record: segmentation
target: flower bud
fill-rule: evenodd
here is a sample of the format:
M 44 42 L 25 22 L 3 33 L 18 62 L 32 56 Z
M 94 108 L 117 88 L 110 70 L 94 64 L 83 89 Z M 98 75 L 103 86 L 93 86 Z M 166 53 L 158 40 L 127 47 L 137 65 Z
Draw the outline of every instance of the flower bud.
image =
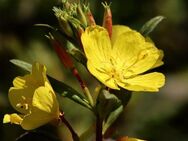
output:
M 87 25 L 87 21 L 85 15 L 83 11 L 80 3 L 77 5 L 77 14 L 78 18 L 82 25 L 86 27 Z
M 73 36 L 73 32 L 69 22 L 68 20 L 69 18 L 69 14 L 67 12 L 55 7 L 53 9 L 54 13 L 55 11 L 55 16 L 56 16 L 59 22 L 59 24 L 61 28 L 62 32 L 64 32 L 67 36 L 72 37 Z
M 110 7 L 110 3 L 109 5 L 106 3 L 102 3 L 103 7 L 104 5 L 105 12 L 104 10 L 103 23 L 103 27 L 105 27 L 106 28 L 108 32 L 110 37 L 111 37 L 112 33 L 112 15 Z
M 71 58 L 67 52 L 66 51 L 64 46 L 63 48 L 63 45 L 51 35 L 50 36 L 49 38 L 51 42 L 53 47 L 57 54 L 60 60 L 64 65 L 66 68 L 73 68 L 73 63 Z
M 89 6 L 85 6 L 84 9 L 85 7 L 85 13 L 88 27 L 89 26 L 91 26 L 96 25 L 95 20 L 91 11 L 90 12 Z

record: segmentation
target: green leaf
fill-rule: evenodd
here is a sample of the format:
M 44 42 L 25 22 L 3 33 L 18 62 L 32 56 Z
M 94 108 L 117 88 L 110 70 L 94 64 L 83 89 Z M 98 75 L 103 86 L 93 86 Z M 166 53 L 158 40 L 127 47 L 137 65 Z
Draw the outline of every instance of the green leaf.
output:
M 121 90 L 112 90 L 111 93 L 115 94 L 121 101 L 123 106 L 125 107 L 129 102 L 131 98 L 132 94 L 132 92 L 124 89 L 119 89 Z
M 157 26 L 165 17 L 161 16 L 157 16 L 151 19 L 143 25 L 140 31 L 141 34 L 145 36 L 149 35 Z
M 26 62 L 22 61 L 18 59 L 11 59 L 10 62 L 15 65 L 27 71 L 31 72 L 32 68 L 32 65 Z
M 106 131 L 112 124 L 119 116 L 122 112 L 123 110 L 123 105 L 120 105 L 118 108 L 111 112 L 103 126 L 103 132 L 102 130 L 103 134 L 105 134 Z
M 110 94 L 108 91 L 104 90 L 99 95 L 98 100 L 98 104 L 97 106 L 99 110 L 98 110 L 101 117 L 104 121 L 103 122 L 103 133 L 104 135 L 107 130 L 114 122 L 119 116 L 122 112 L 124 107 L 127 105 L 130 100 L 132 94 L 130 93 L 132 92 L 122 89 L 120 90 L 111 90 Z
M 113 94 L 106 90 L 102 90 L 98 96 L 96 108 L 99 115 L 101 121 L 103 121 L 103 129 L 102 133 L 103 131 L 103 135 L 106 131 L 114 121 L 118 118 L 119 114 L 123 111 L 123 106 L 121 102 L 117 96 Z
M 89 108 L 87 109 L 92 109 L 92 108 L 87 100 L 79 93 L 71 87 L 64 83 L 55 79 L 52 77 L 48 75 L 49 80 L 53 87 L 56 93 L 60 94 L 62 96 L 66 97 L 83 106 Z M 16 59 L 12 59 L 11 61 L 10 59 L 10 62 L 19 67 L 27 71 L 31 72 L 32 68 L 32 65 L 26 62 Z
M 53 27 L 47 24 L 34 24 L 34 26 L 41 27 L 45 27 L 51 30 L 57 31 L 55 30 L 58 30 Z
M 106 90 L 102 90 L 98 97 L 97 102 L 97 110 L 101 119 L 106 119 L 110 113 L 116 109 L 116 108 L 120 106 L 118 105 L 121 105 L 121 101 L 113 94 L 110 93 Z

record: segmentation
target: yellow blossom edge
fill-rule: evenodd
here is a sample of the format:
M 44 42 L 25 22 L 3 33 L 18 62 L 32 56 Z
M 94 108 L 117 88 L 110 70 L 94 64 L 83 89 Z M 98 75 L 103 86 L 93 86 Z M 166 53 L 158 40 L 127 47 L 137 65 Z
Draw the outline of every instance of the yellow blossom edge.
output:
M 20 113 L 19 115 L 15 113 L 13 114 L 7 114 L 4 116 L 3 123 L 12 123 L 21 125 L 23 129 L 27 130 L 31 130 L 39 127 L 53 120 L 57 120 L 59 117 L 59 105 L 54 92 L 47 78 L 46 73 L 46 67 L 43 65 L 38 63 L 34 63 L 32 66 L 32 70 L 31 74 L 26 75 L 22 77 L 16 77 L 13 82 L 13 86 L 15 86 L 9 89 L 9 99 L 12 106 Z
M 165 76 L 161 73 L 155 72 L 148 74 L 142 74 L 149 70 L 160 65 L 161 65 L 162 55 L 161 51 L 157 49 L 153 43 L 148 41 L 138 32 L 129 28 L 129 27 L 117 25 L 118 26 L 113 26 L 112 38 L 110 40 L 108 33 L 105 28 L 98 26 L 93 26 L 87 27 L 85 31 L 82 35 L 81 38 L 83 46 L 87 59 L 87 67 L 91 74 L 95 76 L 102 83 L 110 88 L 115 89 L 120 89 L 120 87 L 133 91 L 151 91 L 156 92 L 159 88 L 163 86 L 165 82 Z

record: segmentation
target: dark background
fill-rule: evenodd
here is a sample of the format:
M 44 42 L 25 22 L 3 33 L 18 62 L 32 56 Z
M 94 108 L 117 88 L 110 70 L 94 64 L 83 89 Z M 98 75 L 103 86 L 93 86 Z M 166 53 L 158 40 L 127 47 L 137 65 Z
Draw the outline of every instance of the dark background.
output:
M 188 127 L 188 45 L 188 1 L 184 0 L 112 0 L 113 23 L 129 26 L 134 29 L 139 30 L 144 23 L 151 18 L 161 14 L 167 18 L 154 30 L 151 36 L 157 47 L 164 50 L 165 55 L 164 60 L 165 64 L 156 70 L 162 72 L 166 75 L 166 85 L 161 89 L 159 93 L 138 93 L 134 94 L 128 106 L 118 120 L 112 127 L 114 132 L 112 137 L 117 137 L 123 135 L 127 135 L 151 141 L 188 141 L 188 135 L 187 131 Z M 48 73 L 74 87 L 75 89 L 80 90 L 79 86 L 76 81 L 71 75 L 71 73 L 62 66 L 51 46 L 49 42 L 44 36 L 47 32 L 46 28 L 32 26 L 38 23 L 44 23 L 56 26 L 57 20 L 53 14 L 52 7 L 58 3 L 58 0 L 0 0 L 0 121 L 0 141 L 12 141 L 17 137 L 24 132 L 19 126 L 8 124 L 2 124 L 3 114 L 15 112 L 8 102 L 7 95 L 9 87 L 12 86 L 12 81 L 14 77 L 27 73 L 9 63 L 10 59 L 15 58 L 30 62 L 37 61 L 46 65 L 48 69 Z M 69 120 L 79 134 L 83 133 L 87 128 L 93 124 L 94 117 L 89 111 L 82 107 L 78 106 L 74 103 L 65 99 L 63 104 L 67 119 Z M 93 14 L 94 14 L 97 24 L 102 24 L 103 7 L 100 0 L 90 0 Z M 58 131 L 62 139 L 67 141 L 71 140 L 69 134 L 63 125 Z M 86 81 L 90 81 L 90 76 L 85 74 L 85 69 L 80 65 L 80 71 Z M 92 89 L 95 83 L 91 81 L 88 83 Z

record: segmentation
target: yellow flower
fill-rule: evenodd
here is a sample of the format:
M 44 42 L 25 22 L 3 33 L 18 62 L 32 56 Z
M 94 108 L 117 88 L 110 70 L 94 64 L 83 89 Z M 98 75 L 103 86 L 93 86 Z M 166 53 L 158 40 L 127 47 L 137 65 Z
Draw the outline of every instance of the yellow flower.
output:
M 114 89 L 118 89 L 122 88 L 133 91 L 158 91 L 158 89 L 164 85 L 165 79 L 164 74 L 156 72 L 146 74 L 142 74 L 150 69 L 151 69 L 159 66 L 163 64 L 162 60 L 163 52 L 157 49 L 152 41 L 147 40 L 139 33 L 125 26 L 115 25 L 117 26 L 113 26 L 112 36 L 110 40 L 107 30 L 105 28 L 98 26 L 93 26 L 87 27 L 85 31 L 82 35 L 81 38 L 83 46 L 87 59 L 87 66 L 90 73 L 96 77 L 102 83 L 110 88 Z
M 9 95 L 8 93 L 9 100 L 14 109 L 15 109 L 21 114 L 12 113 L 14 114 L 7 114 L 4 116 L 3 123 L 12 123 L 21 125 L 22 128 L 26 130 L 31 130 L 39 127 L 45 124 L 54 120 L 58 119 L 60 114 L 59 109 L 59 105 L 54 92 L 47 78 L 46 73 L 46 68 L 45 66 L 38 63 L 34 63 L 32 67 L 32 73 L 24 76 L 22 77 L 16 77 L 13 81 L 13 85 L 14 87 L 9 88 Z

